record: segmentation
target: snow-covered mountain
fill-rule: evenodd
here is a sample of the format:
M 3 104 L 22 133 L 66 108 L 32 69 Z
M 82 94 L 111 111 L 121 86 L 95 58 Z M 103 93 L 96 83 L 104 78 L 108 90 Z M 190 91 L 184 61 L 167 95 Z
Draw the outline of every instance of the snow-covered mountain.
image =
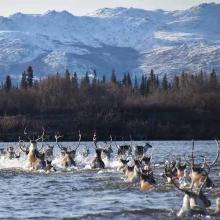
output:
M 82 75 L 87 71 L 91 71 L 95 68 L 100 74 L 110 74 L 113 67 L 119 75 L 128 71 L 139 76 L 143 73 L 149 73 L 152 68 L 159 74 L 180 74 L 183 70 L 188 71 L 198 72 L 202 69 L 209 72 L 213 67 L 220 72 L 220 4 L 210 3 L 212 4 L 202 4 L 196 7 L 181 11 L 164 11 L 162 10 L 150 11 L 132 8 L 116 8 L 112 9 L 108 8 L 100 9 L 94 12 L 85 16 L 75 16 L 66 11 L 58 12 L 54 11 L 50 11 L 44 14 L 32 15 L 17 13 L 8 17 L 0 17 L 0 78 L 5 77 L 5 74 L 10 74 L 17 78 L 28 65 L 32 65 L 36 75 L 41 76 L 52 73 L 59 72 L 64 72 L 67 67 L 71 72 L 75 71 Z

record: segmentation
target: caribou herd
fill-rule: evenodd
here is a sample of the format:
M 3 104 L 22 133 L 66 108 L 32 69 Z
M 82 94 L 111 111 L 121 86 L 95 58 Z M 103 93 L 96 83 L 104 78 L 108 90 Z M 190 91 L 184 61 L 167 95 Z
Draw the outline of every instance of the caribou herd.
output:
M 91 162 L 91 169 L 103 169 L 107 168 L 104 161 L 109 161 L 116 155 L 118 163 L 117 164 L 117 171 L 123 174 L 127 182 L 138 183 L 141 191 L 145 192 L 153 189 L 157 187 L 157 179 L 154 174 L 155 168 L 152 168 L 152 149 L 150 156 L 147 152 L 152 146 L 148 143 L 143 145 L 123 144 L 119 145 L 113 142 L 111 135 L 109 141 L 103 142 L 100 148 L 95 132 L 93 136 L 94 153 L 92 153 L 89 147 L 80 145 L 82 136 L 80 132 L 78 142 L 75 146 L 65 146 L 59 141 L 62 136 L 57 134 L 54 135 L 55 142 L 52 144 L 45 141 L 45 132 L 42 128 L 42 134 L 36 138 L 34 137 L 31 138 L 25 128 L 24 133 L 24 140 L 19 136 L 19 148 L 11 146 L 6 149 L 0 149 L 0 155 L 10 160 L 16 160 L 23 156 L 27 162 L 30 169 L 35 170 L 43 170 L 47 172 L 56 172 L 57 170 L 53 163 L 54 157 L 54 148 L 57 147 L 60 151 L 60 156 L 59 163 L 64 168 L 77 167 L 76 156 L 80 147 L 82 148 L 80 152 L 82 158 L 86 158 L 93 154 L 95 153 Z M 162 176 L 164 180 L 164 184 L 173 186 L 179 191 L 183 193 L 182 207 L 177 214 L 178 217 L 200 215 L 211 216 L 220 215 L 220 198 L 216 198 L 216 210 L 210 210 L 211 202 L 208 197 L 207 191 L 218 186 L 214 183 L 210 177 L 211 170 L 218 166 L 218 161 L 220 153 L 220 145 L 216 140 L 217 151 L 215 159 L 210 163 L 206 157 L 203 158 L 203 162 L 198 163 L 195 158 L 194 143 L 192 141 L 192 149 L 189 157 L 182 160 L 180 159 L 165 160 L 163 165 L 164 169 Z M 114 153 L 114 148 L 117 151 Z

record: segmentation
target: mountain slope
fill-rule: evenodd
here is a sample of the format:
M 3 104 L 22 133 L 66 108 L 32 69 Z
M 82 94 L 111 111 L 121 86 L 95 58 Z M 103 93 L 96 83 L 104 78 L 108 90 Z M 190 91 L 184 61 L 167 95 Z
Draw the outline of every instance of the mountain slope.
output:
M 2 77 L 9 73 L 16 77 L 29 65 L 32 65 L 37 75 L 42 76 L 49 73 L 62 72 L 67 68 L 71 70 L 83 74 L 87 71 L 91 71 L 95 69 L 101 74 L 109 74 L 114 67 L 119 75 L 127 71 L 131 72 L 139 76 L 143 73 L 148 73 L 152 67 L 157 74 L 177 74 L 184 70 L 190 70 L 197 73 L 201 69 L 209 71 L 213 68 L 220 70 L 220 4 L 210 4 L 204 4 L 182 11 L 173 11 L 169 12 L 161 10 L 152 11 L 148 11 L 140 9 L 128 8 L 100 9 L 86 16 L 77 17 L 66 11 L 59 12 L 51 11 L 41 15 L 30 15 L 19 13 L 13 15 L 7 18 L 0 17 L 0 72 Z

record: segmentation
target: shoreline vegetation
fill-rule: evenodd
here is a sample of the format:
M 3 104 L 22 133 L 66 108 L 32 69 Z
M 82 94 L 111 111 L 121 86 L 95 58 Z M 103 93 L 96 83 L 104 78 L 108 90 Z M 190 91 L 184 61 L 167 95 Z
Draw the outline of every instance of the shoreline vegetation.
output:
M 49 140 L 54 141 L 54 134 L 58 132 L 65 137 L 61 141 L 73 141 L 78 139 L 78 130 L 80 130 L 83 136 L 82 141 L 91 141 L 95 130 L 99 140 L 108 140 L 110 133 L 116 141 L 125 140 L 130 140 L 130 136 L 135 140 L 173 140 L 184 139 L 188 140 L 195 139 L 205 140 L 210 139 L 217 139 L 220 135 L 220 84 L 214 69 L 211 73 L 201 72 L 197 74 L 183 73 L 168 80 L 166 74 L 160 79 L 152 70 L 148 76 L 142 76 L 139 81 L 136 76 L 132 78 L 129 73 L 124 74 L 122 79 L 117 79 L 115 71 L 113 70 L 109 80 L 104 76 L 98 77 L 95 70 L 91 77 L 86 73 L 80 80 L 76 73 L 70 73 L 67 69 L 64 74 L 56 74 L 48 76 L 40 80 L 35 80 L 34 73 L 31 65 L 22 75 L 21 81 L 18 86 L 13 86 L 11 78 L 8 74 L 0 89 L 0 141 L 18 141 L 18 137 L 23 135 L 25 127 L 36 133 L 41 131 L 43 126 L 44 127 Z

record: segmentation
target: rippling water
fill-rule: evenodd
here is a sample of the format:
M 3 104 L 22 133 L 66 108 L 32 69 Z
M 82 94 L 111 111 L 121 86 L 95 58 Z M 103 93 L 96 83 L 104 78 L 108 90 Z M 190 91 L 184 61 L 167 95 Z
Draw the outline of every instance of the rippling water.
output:
M 53 173 L 46 173 L 42 171 L 29 171 L 24 158 L 11 160 L 0 158 L 0 219 L 64 219 L 149 219 L 176 219 L 176 213 L 181 206 L 183 194 L 175 190 L 172 186 L 165 184 L 161 175 L 163 171 L 163 163 L 165 159 L 186 154 L 190 155 L 192 143 L 188 141 L 152 141 L 153 149 L 153 157 L 152 166 L 156 177 L 157 185 L 154 189 L 148 192 L 140 192 L 138 184 L 127 183 L 124 178 L 123 174 L 119 173 L 116 168 L 117 164 L 117 159 L 115 158 L 106 163 L 108 167 L 104 170 L 91 170 L 89 166 L 94 155 L 94 151 L 87 159 L 82 159 L 79 152 L 76 161 L 79 168 L 65 169 L 59 168 L 59 152 L 57 148 L 56 157 L 53 163 L 58 167 L 58 171 Z M 195 155 L 205 155 L 210 161 L 215 158 L 216 150 L 216 146 L 214 141 L 199 141 L 195 143 Z M 219 185 L 220 181 L 218 176 L 219 166 L 211 170 L 211 176 L 215 184 Z M 214 208 L 216 196 L 220 196 L 220 191 L 217 187 L 208 194 L 212 202 Z M 82 143 L 82 147 L 86 145 L 93 149 L 93 143 Z M 10 144 L 2 144 L 0 146 L 5 147 Z M 197 156 L 197 160 L 203 160 Z

